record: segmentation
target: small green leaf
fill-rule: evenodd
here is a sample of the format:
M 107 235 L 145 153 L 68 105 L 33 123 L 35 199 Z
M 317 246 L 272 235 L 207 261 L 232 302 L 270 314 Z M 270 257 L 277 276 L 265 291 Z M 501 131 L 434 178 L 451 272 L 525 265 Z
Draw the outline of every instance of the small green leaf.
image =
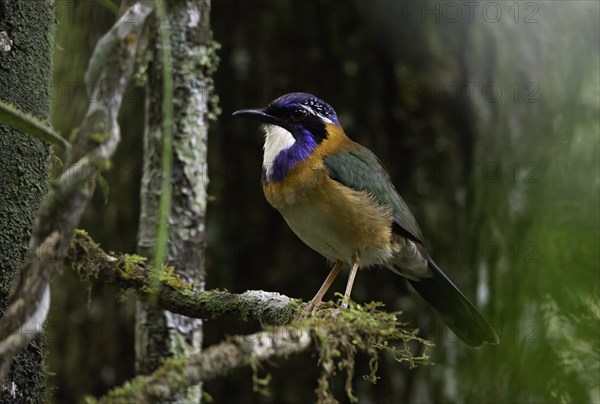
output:
M 0 100 L 0 122 L 5 123 L 15 129 L 24 132 L 41 140 L 51 143 L 61 150 L 65 151 L 70 149 L 70 144 L 46 122 L 41 120 L 30 114 L 22 111 L 13 105 Z
M 101 191 L 104 198 L 104 203 L 107 204 L 109 199 L 110 186 L 109 185 L 106 179 L 100 174 L 98 174 L 97 177 L 97 183 Z

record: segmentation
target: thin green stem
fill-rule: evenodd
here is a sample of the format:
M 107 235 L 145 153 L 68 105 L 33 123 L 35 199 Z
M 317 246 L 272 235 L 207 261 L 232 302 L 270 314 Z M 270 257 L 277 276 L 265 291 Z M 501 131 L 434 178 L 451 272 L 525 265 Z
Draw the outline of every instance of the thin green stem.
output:
M 170 39 L 170 29 L 164 0 L 156 0 L 156 12 L 159 23 L 159 34 L 160 52 L 162 64 L 163 117 L 162 124 L 163 134 L 162 138 L 163 142 L 161 164 L 162 168 L 161 187 L 161 192 L 159 204 L 158 224 L 153 264 L 154 268 L 152 279 L 152 286 L 157 288 L 166 254 L 168 239 L 168 222 L 171 210 L 172 190 L 171 186 L 172 168 L 172 129 L 174 112 L 173 107 L 173 92 L 172 63 Z
M 110 11 L 114 14 L 117 15 L 118 13 L 118 7 L 110 0 L 99 0 L 100 5 L 101 4 Z

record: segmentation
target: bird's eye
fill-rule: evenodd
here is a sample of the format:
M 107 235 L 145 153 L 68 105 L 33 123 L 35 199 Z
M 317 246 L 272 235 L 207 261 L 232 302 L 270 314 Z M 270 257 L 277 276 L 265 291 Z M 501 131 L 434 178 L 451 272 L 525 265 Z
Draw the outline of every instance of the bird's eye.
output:
M 306 118 L 307 112 L 305 109 L 301 108 L 296 108 L 296 109 L 292 111 L 291 116 L 292 120 L 297 121 L 301 121 Z

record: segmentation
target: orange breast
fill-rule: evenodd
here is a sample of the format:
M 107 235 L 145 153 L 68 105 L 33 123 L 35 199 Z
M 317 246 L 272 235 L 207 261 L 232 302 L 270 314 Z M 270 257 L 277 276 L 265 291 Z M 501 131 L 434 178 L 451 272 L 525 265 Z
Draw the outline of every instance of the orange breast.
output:
M 351 142 L 339 127 L 329 128 L 330 136 L 320 144 L 312 157 L 300 163 L 289 172 L 283 182 L 263 184 L 263 190 L 268 202 L 281 213 L 292 230 L 309 246 L 329 259 L 350 262 L 353 253 L 360 252 L 362 264 L 368 265 L 388 258 L 392 252 L 391 233 L 392 209 L 381 206 L 369 194 L 355 191 L 331 179 L 327 170 L 322 161 L 323 156 L 344 148 L 346 142 Z

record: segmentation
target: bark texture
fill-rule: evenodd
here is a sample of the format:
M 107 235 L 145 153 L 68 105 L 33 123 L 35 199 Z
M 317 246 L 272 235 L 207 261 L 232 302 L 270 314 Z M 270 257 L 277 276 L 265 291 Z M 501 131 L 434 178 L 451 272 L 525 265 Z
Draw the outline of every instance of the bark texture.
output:
M 266 325 L 287 325 L 300 314 L 301 302 L 275 292 L 249 291 L 239 294 L 216 290 L 204 291 L 195 288 L 193 284 L 182 281 L 180 276 L 170 271 L 162 275 L 157 290 L 153 290 L 150 278 L 150 272 L 142 257 L 134 255 L 107 253 L 84 232 L 80 230 L 75 235 L 67 258 L 66 265 L 73 268 L 83 280 L 96 279 L 104 282 L 117 283 L 122 290 L 134 292 L 143 301 L 149 300 L 153 295 L 157 296 L 157 302 L 162 308 L 186 317 L 198 319 L 216 319 L 233 318 L 243 320 L 254 320 Z
M 210 0 L 179 0 L 166 3 L 171 35 L 170 39 L 172 56 L 174 91 L 172 198 L 169 226 L 167 254 L 167 263 L 175 267 L 178 275 L 201 292 L 204 288 L 204 244 L 207 176 L 206 147 L 208 119 L 211 114 L 212 80 L 211 76 L 216 66 L 215 47 L 209 25 Z M 144 146 L 144 168 L 141 189 L 141 208 L 138 250 L 141 255 L 151 258 L 154 249 L 156 234 L 161 181 L 162 119 L 162 74 L 157 37 L 157 24 L 150 31 L 150 46 L 148 53 L 146 123 Z M 137 314 L 136 341 L 136 366 L 138 373 L 147 374 L 156 369 L 163 359 L 178 354 L 188 355 L 199 352 L 202 344 L 202 320 L 193 319 L 139 303 Z M 175 401 L 198 402 L 200 398 L 200 388 L 189 390 L 186 397 L 173 398 Z
M 15 383 L 8 377 L 11 361 L 29 342 L 40 334 L 45 323 L 50 303 L 49 282 L 63 265 L 75 228 L 88 201 L 93 193 L 96 177 L 95 172 L 106 168 L 120 138 L 120 131 L 117 120 L 124 90 L 133 70 L 133 63 L 141 30 L 146 17 L 153 10 L 149 3 L 141 3 L 125 16 L 98 42 L 85 76 L 88 86 L 95 85 L 87 115 L 74 136 L 75 142 L 65 159 L 67 167 L 45 197 L 38 214 L 31 234 L 22 276 L 11 294 L 8 305 L 1 319 L 3 335 L 0 341 L 0 379 L 5 381 L 5 389 L 10 395 L 6 402 L 42 401 L 39 392 L 19 392 Z M 45 375 L 42 367 L 33 375 L 26 375 L 31 379 L 44 381 Z M 38 364 L 43 366 L 41 359 Z M 90 167 L 94 173 L 90 174 Z
M 132 402 L 163 402 L 191 385 L 225 375 L 234 369 L 258 363 L 262 361 L 278 357 L 286 357 L 304 351 L 311 347 L 313 340 L 310 330 L 305 330 L 292 326 L 286 326 L 250 335 L 231 337 L 228 341 L 209 347 L 203 352 L 198 352 L 188 357 L 166 361 L 158 369 L 148 376 L 140 376 L 121 387 L 114 389 L 97 403 Z
M 48 119 L 50 111 L 50 100 L 54 23 L 54 6 L 52 1 L 22 1 L 0 0 L 0 36 L 2 43 L 0 50 L 0 98 L 41 119 Z M 49 146 L 36 139 L 14 130 L 0 122 L 0 257 L 0 317 L 5 312 L 9 291 L 15 275 L 26 256 L 32 225 L 45 193 L 50 151 Z M 13 360 L 10 373 L 3 386 L 0 396 L 1 403 L 27 399 L 41 403 L 44 391 L 44 372 L 43 337 L 38 337 Z

